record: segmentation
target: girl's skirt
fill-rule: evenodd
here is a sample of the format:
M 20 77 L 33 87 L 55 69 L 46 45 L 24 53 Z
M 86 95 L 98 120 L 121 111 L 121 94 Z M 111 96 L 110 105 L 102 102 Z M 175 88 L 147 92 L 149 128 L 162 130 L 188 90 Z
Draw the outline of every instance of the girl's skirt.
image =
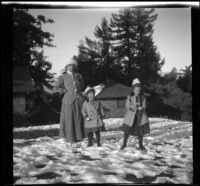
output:
M 140 126 L 140 124 L 142 117 L 142 112 L 136 112 L 135 118 L 133 123 L 131 127 L 125 124 L 123 124 L 122 130 L 126 133 L 133 136 L 144 136 L 145 134 L 149 134 L 150 132 L 150 130 L 149 123 L 145 123 L 144 125 Z

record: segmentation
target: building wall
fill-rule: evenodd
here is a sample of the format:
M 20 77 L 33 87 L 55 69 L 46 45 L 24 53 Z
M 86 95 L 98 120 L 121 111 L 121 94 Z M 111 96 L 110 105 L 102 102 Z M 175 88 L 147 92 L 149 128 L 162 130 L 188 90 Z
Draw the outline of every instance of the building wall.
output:
M 25 115 L 25 96 L 23 95 L 16 95 L 18 96 L 14 96 L 13 99 L 13 113 L 23 115 Z
M 118 100 L 99 100 L 101 103 L 105 113 L 105 118 L 119 118 L 124 117 L 124 115 L 126 111 L 125 107 L 125 103 L 126 99 L 122 99 Z
M 20 126 L 25 124 L 26 123 L 25 108 L 25 99 L 24 95 L 14 95 L 13 98 L 13 126 L 19 127 Z

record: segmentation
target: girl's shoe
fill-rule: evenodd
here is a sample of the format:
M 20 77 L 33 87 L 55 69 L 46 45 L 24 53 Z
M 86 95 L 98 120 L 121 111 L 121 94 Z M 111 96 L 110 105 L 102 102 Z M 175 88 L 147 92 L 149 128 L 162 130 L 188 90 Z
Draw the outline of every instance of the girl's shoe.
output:
M 125 146 L 126 147 L 128 146 L 123 144 L 120 149 L 120 150 L 124 150 Z
M 88 134 L 88 142 L 87 147 L 91 147 L 93 144 L 93 140 L 92 133 L 90 134 Z
M 87 147 L 91 147 L 93 144 L 92 143 L 88 143 L 87 146 Z
M 147 149 L 143 146 L 141 146 L 137 149 L 145 151 Z

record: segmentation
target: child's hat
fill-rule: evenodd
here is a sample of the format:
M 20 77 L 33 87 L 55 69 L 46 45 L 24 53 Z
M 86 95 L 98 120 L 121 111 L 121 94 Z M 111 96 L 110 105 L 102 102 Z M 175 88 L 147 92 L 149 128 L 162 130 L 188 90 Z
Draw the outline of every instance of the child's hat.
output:
M 132 82 L 132 88 L 134 88 L 138 86 L 141 87 L 141 83 L 138 78 L 135 78 Z
M 71 58 L 67 61 L 66 66 L 66 67 L 71 64 L 77 66 L 78 64 L 77 65 L 77 60 L 73 58 Z
M 86 96 L 91 92 L 93 92 L 95 95 L 95 89 L 89 86 L 87 86 L 87 87 L 84 92 L 84 93 Z

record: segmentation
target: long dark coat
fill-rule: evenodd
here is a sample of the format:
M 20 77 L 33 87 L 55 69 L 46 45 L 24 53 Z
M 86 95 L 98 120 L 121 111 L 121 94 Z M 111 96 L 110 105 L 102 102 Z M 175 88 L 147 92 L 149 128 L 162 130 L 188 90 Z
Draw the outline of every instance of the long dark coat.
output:
M 84 87 L 84 86 L 81 74 L 75 73 L 72 75 L 66 72 L 65 74 L 59 77 L 54 88 L 56 89 L 54 90 L 61 93 L 65 93 L 62 99 L 62 104 L 60 118 L 60 125 L 59 136 L 66 139 L 66 141 L 73 142 L 81 140 L 84 138 L 84 128 L 83 119 L 81 111 L 83 100 L 84 102 L 84 97 L 81 92 L 81 91 Z
M 92 103 L 86 100 L 87 101 L 84 101 L 82 108 L 82 112 L 84 119 L 84 128 L 85 133 L 99 131 L 101 131 L 103 126 L 103 122 L 104 112 L 100 103 L 101 102 L 95 101 Z M 89 121 L 85 119 L 88 117 L 91 119 Z

